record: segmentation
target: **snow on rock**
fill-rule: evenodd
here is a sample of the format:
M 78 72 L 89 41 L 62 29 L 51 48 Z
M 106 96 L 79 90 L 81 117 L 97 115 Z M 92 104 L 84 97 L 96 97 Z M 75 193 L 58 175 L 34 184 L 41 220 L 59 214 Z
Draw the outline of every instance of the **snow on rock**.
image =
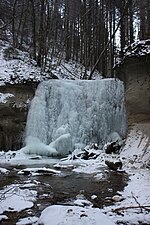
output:
M 27 168 L 22 170 L 17 173 L 19 174 L 23 174 L 27 175 L 32 174 L 30 175 L 35 176 L 45 174 L 53 175 L 57 175 L 61 173 L 60 171 L 48 168 L 42 167 L 41 168 L 39 167 L 37 168 Z
M 81 193 L 77 195 L 75 200 L 74 200 L 72 204 L 78 206 L 84 207 L 85 206 L 91 206 L 92 208 L 93 205 L 90 201 L 86 199 L 86 197 L 82 194 Z
M 138 56 L 138 57 L 141 56 L 150 54 L 150 39 L 145 40 L 137 41 L 128 46 L 124 49 L 125 54 L 124 55 L 125 57 Z
M 72 151 L 75 146 L 84 146 L 90 143 L 96 143 L 101 144 L 105 143 L 107 139 L 113 132 L 118 133 L 121 137 L 125 137 L 127 128 L 125 107 L 124 106 L 124 91 L 123 84 L 121 81 L 113 79 L 105 79 L 98 81 L 84 81 L 78 80 L 74 81 L 56 80 L 52 80 L 43 82 L 39 85 L 34 98 L 32 101 L 28 116 L 26 130 L 27 143 L 24 149 L 26 153 L 32 153 L 35 151 L 36 154 L 48 155 L 51 150 L 54 150 L 60 154 L 65 155 Z M 35 141 L 33 142 L 34 137 L 39 145 L 38 138 L 41 143 L 39 148 Z
M 5 173 L 9 173 L 9 171 L 8 170 L 4 168 L 0 168 L 0 173 L 7 174 Z
M 37 224 L 49 225 L 51 220 L 51 224 L 56 225 L 72 225 L 76 224 L 81 225 L 114 225 L 114 223 L 103 214 L 101 213 L 100 209 L 94 208 L 86 208 L 75 206 L 67 206 L 57 205 L 53 205 L 48 207 L 41 213 L 41 215 L 38 221 L 37 220 Z
M 38 217 L 34 216 L 33 217 L 29 217 L 20 219 L 16 224 L 17 225 L 23 225 L 34 224 L 36 221 L 37 223 Z
M 5 215 L 0 215 L 0 222 L 4 220 L 7 220 L 9 218 Z
M 7 186 L 4 190 L 0 190 L 0 201 L 1 199 L 0 206 L 1 204 L 0 210 L 0 214 L 1 214 L 6 211 L 16 212 L 17 211 L 19 212 L 25 209 L 31 208 L 34 204 L 33 202 L 35 201 L 37 193 L 37 191 L 26 189 L 22 189 L 16 184 L 17 185 L 13 185 Z
M 136 41 L 130 45 L 124 48 L 124 56 L 122 60 L 119 59 L 116 64 L 115 67 L 119 67 L 122 63 L 123 64 L 126 59 L 133 57 L 139 57 L 137 58 L 144 56 L 150 56 L 150 39 L 146 39 L 148 40 L 140 40 Z
M 0 93 L 0 103 L 5 103 L 9 100 L 7 99 L 14 96 L 14 95 L 9 93 L 5 93 L 4 95 L 4 93 Z
M 93 200 L 97 199 L 97 195 L 92 195 L 91 198 Z

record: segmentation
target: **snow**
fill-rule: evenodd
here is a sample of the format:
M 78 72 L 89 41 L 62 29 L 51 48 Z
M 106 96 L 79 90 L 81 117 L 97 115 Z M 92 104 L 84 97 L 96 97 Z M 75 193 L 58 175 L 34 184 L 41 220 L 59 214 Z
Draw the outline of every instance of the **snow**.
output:
M 96 195 L 92 195 L 91 198 L 93 200 L 97 198 L 97 196 Z
M 60 171 L 48 168 L 42 167 L 43 168 L 37 167 L 39 168 L 27 168 L 22 170 L 17 173 L 20 174 L 27 174 L 27 173 L 32 175 L 33 176 L 41 175 L 45 173 L 47 174 L 56 175 L 60 174 L 62 172 Z
M 15 224 L 17 225 L 21 225 L 34 224 L 36 221 L 37 223 L 38 217 L 34 216 L 35 217 L 29 217 L 21 219 Z
M 63 145 L 63 153 L 67 145 L 71 146 L 70 137 L 72 138 L 68 121 L 66 123 L 65 119 L 67 116 L 63 110 L 65 117 L 63 118 L 58 117 L 58 121 L 63 120 L 63 124 L 56 124 L 53 122 L 50 127 L 56 128 L 52 133 L 52 137 L 49 143 L 41 141 L 42 134 L 38 137 L 28 137 L 27 144 L 22 150 L 16 151 L 0 152 L 0 165 L 1 163 L 0 173 L 5 175 L 10 171 L 2 167 L 4 164 L 17 165 L 30 165 L 39 164 L 39 168 L 28 168 L 19 172 L 27 171 L 32 175 L 37 175 L 40 168 L 43 172 L 51 172 L 50 168 L 41 167 L 42 164 L 52 165 L 56 163 L 55 168 L 62 170 L 68 168 L 77 173 L 84 173 L 91 174 L 97 181 L 106 179 L 101 171 L 101 167 L 106 167 L 106 171 L 108 172 L 105 162 L 106 159 L 115 160 L 121 159 L 123 163 L 123 170 L 130 175 L 128 184 L 122 192 L 117 193 L 121 200 L 113 203 L 113 205 L 102 208 L 104 209 L 93 208 L 88 200 L 80 198 L 73 200 L 72 205 L 51 205 L 43 210 L 40 217 L 28 217 L 20 219 L 16 224 L 38 224 L 42 223 L 46 225 L 51 220 L 54 224 L 69 225 L 73 224 L 98 225 L 124 224 L 135 225 L 140 223 L 149 224 L 150 218 L 148 211 L 139 209 L 126 209 L 115 214 L 114 210 L 122 207 L 143 206 L 150 205 L 150 169 L 150 149 L 149 136 L 150 124 L 136 124 L 130 128 L 124 147 L 119 155 L 112 154 L 106 156 L 104 149 L 92 150 L 97 152 L 98 156 L 96 159 L 85 160 L 78 158 L 73 161 L 74 152 L 65 160 L 53 159 L 35 155 L 37 153 L 42 155 L 44 148 L 45 156 L 56 155 L 60 151 L 60 146 L 63 142 L 68 143 Z M 17 58 L 5 59 L 3 51 L 10 46 L 8 44 L 0 41 L 0 85 L 19 83 L 29 80 L 39 82 L 44 79 L 48 79 L 49 75 L 44 78 L 39 67 L 37 67 L 35 61 L 31 60 L 27 54 L 18 50 Z M 25 184 L 15 184 L 7 186 L 0 190 L 0 221 L 10 218 L 4 215 L 5 211 L 12 212 L 20 212 L 25 209 L 32 208 L 37 197 L 37 192 L 31 188 L 39 184 L 36 181 L 32 183 L 27 181 Z M 105 107 L 104 91 L 100 94 L 100 90 L 107 89 L 107 93 L 109 106 L 113 103 L 116 108 L 116 103 L 120 104 L 117 109 L 117 112 L 123 110 L 122 100 L 123 93 L 112 80 L 107 80 L 113 84 L 103 87 L 99 85 L 99 81 L 95 81 L 97 86 L 91 89 L 87 86 L 87 94 L 82 97 L 87 98 L 92 94 L 96 97 L 98 92 L 101 96 L 104 104 L 100 104 L 99 110 L 105 110 L 101 117 L 106 121 L 105 115 L 108 111 L 112 112 L 112 108 Z M 112 132 L 105 127 L 105 123 L 101 124 L 97 122 L 95 111 L 97 110 L 96 99 L 91 99 L 88 103 L 89 107 L 83 110 L 84 115 L 87 113 L 85 121 L 93 121 L 88 126 L 93 127 L 97 123 L 102 131 L 107 130 L 110 132 L 103 135 L 109 137 L 107 141 L 111 141 L 120 136 L 120 132 L 114 128 Z M 67 78 L 71 76 L 69 71 L 82 76 L 82 72 L 79 65 L 63 61 L 60 65 L 53 69 L 52 73 L 59 77 Z M 126 56 L 140 56 L 149 54 L 149 40 L 138 42 L 126 50 Z M 35 105 L 39 100 L 42 106 L 39 108 L 34 107 L 37 112 L 41 113 L 44 120 L 45 111 L 44 108 L 46 104 L 45 97 L 49 98 L 48 88 L 45 93 L 37 92 L 37 97 L 41 98 L 35 101 Z M 69 88 L 69 94 L 65 94 L 62 100 L 69 99 L 70 95 L 74 95 L 73 102 L 81 99 L 77 93 L 84 93 L 83 86 L 78 87 L 76 95 L 74 92 L 77 85 L 76 83 Z M 63 109 L 65 108 L 71 112 L 72 116 L 69 122 L 72 126 L 75 133 L 79 133 L 82 128 L 74 129 L 78 123 L 77 115 L 74 110 L 76 109 L 71 110 L 71 107 L 65 104 Z M 0 93 L 0 103 L 6 103 L 9 98 L 14 97 L 9 93 Z M 58 113 L 54 104 L 61 106 L 59 99 L 57 101 L 49 104 L 54 109 L 53 114 Z M 37 128 L 46 134 L 48 130 L 42 131 L 44 125 L 47 128 L 47 119 L 42 126 Z M 74 146 L 80 148 L 83 144 L 73 141 Z M 62 81 L 66 89 L 68 88 L 67 82 Z M 79 101 L 80 111 L 84 105 Z M 110 95 L 114 99 L 114 103 L 109 99 Z M 55 89 L 51 90 L 55 98 Z M 90 136 L 91 141 L 97 144 L 97 140 L 92 140 Z M 60 171 L 54 170 L 55 173 L 59 175 Z M 97 198 L 93 194 L 90 199 Z M 95 108 L 90 108 L 92 102 Z M 118 121 L 117 126 L 122 124 Z M 45 82 L 41 85 L 47 86 Z M 92 115 L 88 118 L 88 113 Z M 117 116 L 116 120 L 120 121 Z M 24 152 L 32 154 L 28 155 Z M 72 77 L 76 79 L 79 77 Z M 111 192 L 113 190 L 107 189 Z M 120 96 L 119 100 L 117 96 Z M 109 117 L 106 119 L 109 121 Z
M 150 54 L 150 39 L 146 39 L 148 40 L 143 40 L 139 41 L 139 40 L 126 47 L 124 50 L 124 57 L 139 56 L 137 57 L 146 55 Z
M 9 171 L 8 170 L 4 168 L 0 168 L 0 173 L 7 174 Z
M 123 84 L 121 81 L 113 79 L 104 79 L 99 81 L 84 81 L 78 80 L 74 81 L 58 80 L 53 80 L 42 82 L 38 87 L 35 96 L 32 101 L 27 120 L 26 131 L 26 146 L 22 149 L 27 153 L 32 153 L 43 155 L 48 155 L 55 154 L 65 155 L 72 151 L 77 146 L 84 146 L 90 143 L 104 144 L 113 132 L 118 133 L 120 137 L 125 137 L 127 128 L 126 113 L 124 103 L 124 89 Z
M 74 205 L 79 206 L 83 206 L 81 207 L 88 206 L 92 205 L 91 202 L 85 199 L 78 199 L 74 201 Z
M 42 213 L 37 223 L 38 224 L 48 225 L 50 224 L 50 220 L 53 225 L 72 225 L 76 224 L 81 225 L 106 225 L 112 225 L 116 224 L 114 223 L 103 214 L 101 213 L 100 209 L 94 208 L 86 208 L 75 206 L 66 206 L 58 205 L 54 205 L 46 208 Z
M 37 192 L 33 190 L 25 189 L 21 189 L 19 185 L 17 183 L 16 185 L 12 185 L 8 186 L 3 190 L 0 190 L 0 201 L 1 205 L 0 210 L 0 214 L 1 214 L 6 211 L 16 212 L 17 211 L 19 212 L 25 209 L 31 208 L 34 204 L 33 202 L 35 201 Z
M 139 124 L 134 124 L 132 129 L 128 134 L 127 141 L 126 139 L 126 144 L 122 152 L 121 153 L 121 157 L 123 157 L 125 158 L 125 162 L 128 160 L 127 168 L 128 166 L 129 168 L 133 166 L 134 167 L 136 166 L 137 168 L 146 167 L 149 162 L 150 162 L 149 147 L 150 143 L 149 142 L 149 134 L 150 125 L 149 123 L 145 124 L 146 123 L 141 123 Z M 130 150 L 132 146 L 132 150 L 129 151 L 129 148 Z
M 118 192 L 108 201 L 112 201 L 113 205 L 104 207 L 103 209 L 93 208 L 91 202 L 80 195 L 74 200 L 73 200 L 66 205 L 53 205 L 49 206 L 42 211 L 39 218 L 33 217 L 33 224 L 38 224 L 43 223 L 44 225 L 49 224 L 49 219 L 50 217 L 53 225 L 58 224 L 64 225 L 79 224 L 91 225 L 110 224 L 117 224 L 121 225 L 125 223 L 131 225 L 138 225 L 141 221 L 141 223 L 149 224 L 150 218 L 148 211 L 135 208 L 127 209 L 120 211 L 117 213 L 113 210 L 124 207 L 145 206 L 150 206 L 150 190 L 149 185 L 150 185 L 149 154 L 149 133 L 150 123 L 139 123 L 131 126 L 125 144 L 120 154 L 105 154 L 104 149 L 100 150 L 90 150 L 97 152 L 98 156 L 96 159 L 85 160 L 78 158 L 73 160 L 72 156 L 82 151 L 78 149 L 65 159 L 57 161 L 56 168 L 58 167 L 60 171 L 67 167 L 77 173 L 87 173 L 94 177 L 98 181 L 104 179 L 106 179 L 102 173 L 100 168 L 102 167 L 106 169 L 107 173 L 109 172 L 104 162 L 106 159 L 113 160 L 121 159 L 123 163 L 123 169 L 129 176 L 128 184 L 122 192 Z M 27 182 L 22 186 L 11 185 L 1 190 L 1 197 L 5 194 L 5 198 L 2 198 L 1 205 L 2 207 L 0 213 L 3 218 L 5 210 L 11 211 L 20 211 L 24 209 L 32 207 L 36 198 L 36 191 L 31 190 L 31 188 L 38 184 L 35 182 Z M 4 157 L 6 158 L 7 163 L 12 164 L 13 160 L 18 157 L 18 163 L 19 161 L 19 157 L 16 152 L 12 161 L 11 151 L 9 154 L 0 153 L 0 158 L 3 157 L 0 162 L 4 162 Z M 37 163 L 42 162 L 42 158 L 34 160 L 29 159 L 26 154 L 20 153 L 20 158 L 23 164 L 23 157 L 25 164 Z M 30 218 L 32 222 L 32 217 L 27 217 L 19 220 L 16 224 L 29 224 Z M 32 173 L 37 173 L 39 168 L 27 168 L 26 170 Z M 41 170 L 49 171 L 49 168 L 41 167 Z M 91 200 L 99 196 L 91 195 Z M 117 202 L 112 200 L 117 198 Z M 109 188 L 108 191 L 113 192 Z M 10 161 L 7 160 L 8 157 Z
M 115 205 L 108 207 L 103 210 L 107 212 L 107 215 L 111 216 L 112 218 L 115 222 L 120 221 L 120 223 L 127 222 L 130 224 L 135 224 L 133 225 L 139 224 L 140 221 L 144 223 L 148 223 L 149 224 L 150 219 L 150 215 L 147 210 L 135 209 L 128 209 L 120 211 L 120 215 L 115 213 L 115 214 L 111 211 L 121 207 L 127 207 L 132 206 L 130 207 L 137 206 L 149 206 L 149 210 L 150 208 L 150 198 L 149 200 L 150 192 L 150 171 L 148 170 L 142 169 L 138 170 L 136 169 L 134 170 L 130 170 L 130 180 L 128 186 L 127 186 L 122 194 L 122 196 L 124 200 L 120 202 L 115 203 Z
M 126 59 L 133 57 L 137 57 L 140 58 L 138 57 L 149 56 L 150 54 L 150 39 L 146 39 L 148 40 L 138 40 L 124 48 L 124 56 L 122 60 L 118 59 L 116 64 L 115 67 L 117 67 L 121 64 L 123 64 Z
M 42 71 L 40 67 L 38 67 L 36 61 L 30 58 L 30 57 L 29 53 L 13 48 L 8 42 L 0 40 L 0 86 L 8 84 L 17 84 L 29 82 L 33 82 L 38 83 L 44 80 L 53 79 L 51 78 L 66 79 L 78 79 L 82 78 L 85 73 L 85 67 L 79 63 L 76 62 L 71 60 L 69 62 L 64 60 L 58 60 L 57 58 L 53 58 L 49 63 L 48 68 L 46 68 L 45 72 Z M 100 74 L 96 70 L 93 75 L 93 79 L 99 79 L 101 78 Z M 88 76 L 90 73 L 90 69 L 86 71 Z
M 7 220 L 9 218 L 5 215 L 0 215 L 0 222 L 3 220 Z
M 146 131 L 150 129 L 150 125 L 147 121 L 147 124 L 141 122 L 137 124 L 132 125 L 128 134 L 124 148 L 121 152 L 120 157 L 123 163 L 124 167 L 123 169 L 129 174 L 129 181 L 123 192 L 119 193 L 123 199 L 123 201 L 115 203 L 115 205 L 109 207 L 105 207 L 103 211 L 112 218 L 115 222 L 120 221 L 120 224 L 126 223 L 135 225 L 140 223 L 149 223 L 150 219 L 150 215 L 147 210 L 135 209 L 128 209 L 120 211 L 120 215 L 112 212 L 114 209 L 122 207 L 143 206 L 150 206 L 150 171 L 148 167 L 150 161 L 149 146 L 150 145 L 149 140 L 149 135 Z
M 86 71 L 86 76 L 89 76 L 91 72 L 91 68 L 88 69 L 84 67 L 84 66 L 77 62 L 72 60 L 67 61 L 62 59 L 61 61 L 56 58 L 53 57 L 51 64 L 51 69 L 52 67 L 51 73 L 60 79 L 71 79 L 75 80 L 78 79 L 82 79 Z M 102 78 L 97 70 L 95 70 L 95 71 L 92 78 L 97 80 Z
M 39 82 L 45 79 L 49 79 L 49 75 L 45 73 L 42 73 L 40 68 L 38 67 L 37 66 L 35 61 L 30 58 L 28 53 L 26 52 L 21 51 L 17 49 L 13 49 L 8 42 L 3 42 L 5 41 L 0 40 L 0 86 L 7 84 L 7 83 L 11 84 L 15 84 L 27 82 L 32 81 Z M 9 53 L 10 50 L 15 53 Z M 7 51 L 8 52 L 5 57 L 5 52 Z
M 50 165 L 56 164 L 59 160 L 60 159 L 49 157 L 44 157 L 42 158 L 41 156 L 33 154 L 26 154 L 21 150 L 15 151 L 11 151 L 11 150 L 7 152 L 1 151 L 0 154 L 0 163 L 1 165 L 5 164 L 5 165 L 9 164 L 13 166 L 19 165 L 23 165 L 27 166 L 35 164 L 41 166 L 39 165 L 44 165 L 46 164 L 52 166 Z
M 0 103 L 5 103 L 9 100 L 7 99 L 14 96 L 14 95 L 9 93 L 5 93 L 4 95 L 4 93 L 0 93 Z
M 133 209 L 126 209 L 121 211 L 120 214 L 113 212 L 116 209 L 124 207 L 145 206 L 149 206 L 148 209 L 150 209 L 150 172 L 149 168 L 150 164 L 150 158 L 149 149 L 150 151 L 149 133 L 150 123 L 145 124 L 141 122 L 142 123 L 135 124 L 130 127 L 130 130 L 123 148 L 120 154 L 118 155 L 115 154 L 107 155 L 101 150 L 96 150 L 102 152 L 94 161 L 93 159 L 87 160 L 80 160 L 78 159 L 72 160 L 68 158 L 60 163 L 60 165 L 69 165 L 69 161 L 74 165 L 78 166 L 72 170 L 78 173 L 82 173 L 93 174 L 93 175 L 97 181 L 100 180 L 105 179 L 104 174 L 100 173 L 99 168 L 106 165 L 104 164 L 105 159 L 114 160 L 114 161 L 120 159 L 123 163 L 123 170 L 129 175 L 129 179 L 128 184 L 125 188 L 123 192 L 119 192 L 110 199 L 115 203 L 110 206 L 105 207 L 102 210 L 103 213 L 110 217 L 112 221 L 116 224 L 123 224 L 125 223 L 135 225 L 141 223 L 149 224 L 150 219 L 150 215 L 147 210 L 142 210 L 137 208 Z

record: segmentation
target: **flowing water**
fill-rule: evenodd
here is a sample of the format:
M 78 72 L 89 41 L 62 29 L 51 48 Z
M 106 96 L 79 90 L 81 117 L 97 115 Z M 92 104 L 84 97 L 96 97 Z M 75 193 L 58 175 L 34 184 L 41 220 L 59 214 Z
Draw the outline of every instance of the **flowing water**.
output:
M 128 176 L 124 173 L 110 171 L 106 171 L 106 168 L 100 168 L 100 171 L 103 175 L 103 179 L 99 180 L 96 180 L 93 175 L 71 172 L 73 171 L 68 169 L 62 170 L 61 174 L 56 176 L 52 176 L 47 174 L 43 174 L 38 176 L 26 175 L 19 175 L 18 171 L 23 168 L 19 166 L 12 167 L 8 166 L 7 169 L 10 171 L 9 174 L 4 175 L 0 174 L 0 188 L 1 190 L 8 185 L 15 184 L 20 186 L 28 182 L 32 183 L 36 181 L 37 185 L 30 188 L 37 191 L 37 197 L 33 207 L 30 209 L 19 212 L 9 212 L 3 213 L 9 217 L 9 219 L 0 223 L 6 225 L 11 225 L 15 224 L 21 218 L 31 216 L 35 216 L 39 217 L 42 210 L 48 206 L 54 204 L 72 204 L 73 200 L 75 200 L 77 195 L 82 194 L 89 200 L 93 203 L 94 207 L 98 207 L 101 208 L 106 205 L 113 204 L 111 201 L 108 201 L 108 197 L 114 196 L 118 191 L 122 191 L 127 184 Z M 92 195 L 96 195 L 98 197 L 93 200 L 91 198 Z

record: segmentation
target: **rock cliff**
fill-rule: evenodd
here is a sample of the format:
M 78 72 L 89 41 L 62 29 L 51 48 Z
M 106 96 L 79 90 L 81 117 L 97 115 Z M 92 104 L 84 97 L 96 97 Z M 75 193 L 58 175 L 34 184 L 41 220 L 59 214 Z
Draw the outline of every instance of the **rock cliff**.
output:
M 0 86 L 0 119 L 1 117 L 0 124 L 0 150 L 10 150 L 8 149 L 14 150 L 18 149 L 22 146 L 23 142 L 24 133 L 27 114 L 28 108 L 31 100 L 34 94 L 36 85 L 25 83 L 27 84 L 15 84 L 11 85 L 9 84 L 4 86 Z
M 142 41 L 133 44 L 129 47 L 126 50 L 125 56 L 122 62 L 117 66 L 116 67 L 117 77 L 125 82 L 125 86 L 126 106 L 128 114 L 128 118 L 134 120 L 137 122 L 140 120 L 149 120 L 150 118 L 150 40 L 145 40 L 147 41 Z

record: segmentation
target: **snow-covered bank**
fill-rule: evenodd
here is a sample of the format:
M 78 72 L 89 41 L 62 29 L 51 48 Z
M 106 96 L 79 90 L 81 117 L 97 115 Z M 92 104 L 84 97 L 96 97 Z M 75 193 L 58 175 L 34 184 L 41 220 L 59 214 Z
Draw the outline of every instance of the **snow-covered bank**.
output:
M 149 224 L 150 220 L 150 190 L 150 170 L 148 169 L 131 169 L 128 171 L 130 179 L 127 186 L 122 193 L 117 193 L 122 196 L 123 201 L 117 202 L 112 206 L 106 207 L 102 211 L 112 218 L 115 223 L 120 224 L 130 224 L 134 225 L 143 224 Z
M 123 161 L 124 169 L 129 175 L 129 181 L 127 186 L 122 193 L 118 193 L 123 197 L 123 201 L 115 203 L 115 205 L 109 207 L 105 207 L 103 211 L 108 215 L 118 224 L 130 224 L 134 225 L 139 224 L 149 224 L 150 222 L 150 163 L 150 124 L 147 120 L 147 123 L 143 122 L 138 123 L 133 125 L 130 129 L 125 145 L 120 155 Z

